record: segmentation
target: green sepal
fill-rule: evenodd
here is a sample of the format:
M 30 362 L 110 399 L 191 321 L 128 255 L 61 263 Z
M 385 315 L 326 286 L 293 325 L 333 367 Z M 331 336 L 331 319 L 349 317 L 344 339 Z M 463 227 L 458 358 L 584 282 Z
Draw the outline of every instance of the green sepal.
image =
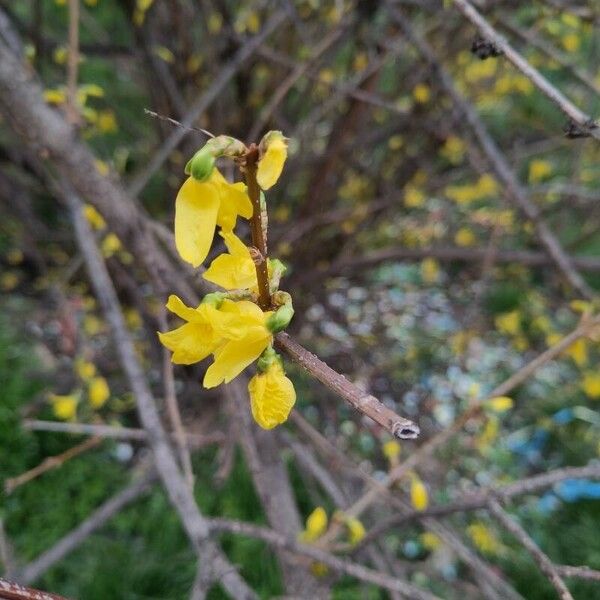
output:
M 294 315 L 294 311 L 290 294 L 283 291 L 279 291 L 272 295 L 274 304 L 279 306 L 271 316 L 266 320 L 266 327 L 273 333 L 277 333 L 286 329 Z
M 213 306 L 218 309 L 221 305 L 224 299 L 225 299 L 229 296 L 226 292 L 213 292 L 204 296 L 200 304 L 209 304 Z
M 209 147 L 206 144 L 204 147 L 197 151 L 194 155 L 188 162 L 185 167 L 185 173 L 192 176 L 196 180 L 202 182 L 207 180 L 210 176 L 215 165 L 215 159 Z
M 257 370 L 261 373 L 266 372 L 271 365 L 277 361 L 283 369 L 283 362 L 281 356 L 276 352 L 272 346 L 268 346 L 262 354 L 257 361 Z

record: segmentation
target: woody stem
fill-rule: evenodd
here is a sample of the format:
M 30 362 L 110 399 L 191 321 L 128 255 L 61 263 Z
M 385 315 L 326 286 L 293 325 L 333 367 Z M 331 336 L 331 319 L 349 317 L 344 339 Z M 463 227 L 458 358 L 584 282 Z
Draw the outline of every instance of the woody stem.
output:
M 253 143 L 246 154 L 245 177 L 248 190 L 248 194 L 253 206 L 253 214 L 250 222 L 251 226 L 252 242 L 253 246 L 258 250 L 258 255 L 255 259 L 259 296 L 259 305 L 264 310 L 271 308 L 271 300 L 269 284 L 267 257 L 267 249 L 266 240 L 264 234 L 260 201 L 260 190 L 257 180 L 258 147 Z

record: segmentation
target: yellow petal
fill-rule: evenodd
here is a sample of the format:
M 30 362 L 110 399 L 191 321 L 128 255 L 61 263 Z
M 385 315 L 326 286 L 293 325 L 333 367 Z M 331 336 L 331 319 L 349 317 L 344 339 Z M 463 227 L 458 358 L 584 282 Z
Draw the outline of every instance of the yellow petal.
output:
M 504 396 L 498 396 L 490 399 L 485 402 L 485 406 L 496 412 L 504 412 L 510 410 L 513 406 L 513 401 L 510 397 Z
M 301 534 L 301 538 L 303 541 L 310 542 L 314 541 L 323 535 L 327 528 L 328 518 L 324 508 L 319 506 L 309 515 L 306 521 L 306 526 L 305 531 Z
M 217 186 L 210 182 L 199 182 L 190 177 L 184 182 L 176 198 L 175 219 L 175 239 L 177 250 L 183 260 L 197 267 L 205 260 L 212 244 L 220 202 L 220 197 Z
M 96 368 L 94 364 L 90 362 L 80 358 L 75 361 L 75 370 L 80 378 L 85 381 L 89 380 L 94 376 L 96 372 Z
M 89 401 L 92 408 L 97 409 L 103 406 L 110 396 L 110 390 L 107 382 L 104 377 L 99 376 L 94 378 L 89 382 L 88 395 Z
M 274 136 L 266 145 L 266 151 L 258 163 L 257 174 L 257 181 L 260 187 L 264 190 L 268 190 L 276 183 L 280 176 L 285 162 L 287 158 L 287 142 L 280 133 L 279 136 Z
M 411 484 L 410 494 L 412 506 L 418 511 L 424 511 L 427 507 L 429 503 L 427 490 L 425 486 L 421 480 L 417 477 L 413 476 Z
M 245 184 L 241 183 L 232 184 L 225 181 L 224 183 L 220 184 L 219 188 L 221 200 L 217 218 L 217 224 L 225 231 L 232 231 L 236 224 L 238 215 L 248 219 L 252 218 L 253 210 L 253 206 L 247 194 Z
M 354 545 L 357 544 L 365 537 L 366 533 L 365 529 L 361 521 L 356 518 L 348 518 L 346 521 L 346 525 L 348 529 L 349 534 L 349 538 L 350 544 Z
M 206 372 L 203 383 L 205 388 L 211 388 L 223 383 L 228 383 L 245 369 L 249 365 L 258 358 L 272 341 L 272 334 L 264 327 L 250 327 L 245 336 L 237 340 L 230 340 L 214 352 L 215 360 Z
M 257 289 L 256 267 L 245 244 L 232 232 L 220 233 L 225 240 L 225 242 L 230 254 L 223 254 L 217 257 L 202 276 L 205 279 L 228 290 L 239 289 Z
M 158 333 L 160 341 L 163 345 L 173 352 L 172 362 L 176 364 L 192 364 L 200 361 L 207 357 L 214 349 L 221 339 L 215 339 L 214 333 L 210 326 L 198 323 L 186 323 L 186 324 L 174 330 L 164 333 Z
M 280 363 L 274 362 L 268 368 L 266 372 L 255 375 L 250 381 L 248 386 L 251 402 L 252 415 L 259 426 L 268 430 L 286 421 L 292 408 L 295 404 L 296 394 L 292 382 L 286 377 Z
M 51 394 L 50 397 L 53 407 L 53 411 L 56 417 L 62 420 L 73 420 L 76 416 L 78 401 L 79 400 L 77 396 L 73 394 L 65 395 L 61 395 Z

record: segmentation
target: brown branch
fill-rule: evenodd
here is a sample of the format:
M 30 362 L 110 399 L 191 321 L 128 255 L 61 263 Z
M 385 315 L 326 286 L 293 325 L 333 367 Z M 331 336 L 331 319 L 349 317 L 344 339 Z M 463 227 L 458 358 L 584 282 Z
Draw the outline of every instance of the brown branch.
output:
M 550 559 L 539 547 L 524 529 L 503 509 L 499 503 L 495 501 L 491 501 L 489 507 L 491 512 L 510 533 L 526 548 L 540 568 L 540 569 L 548 578 L 556 590 L 561 600 L 574 600 L 566 585 Z
M 58 455 L 45 458 L 39 465 L 17 476 L 6 479 L 4 487 L 7 495 L 12 493 L 18 487 L 25 484 L 48 471 L 59 467 L 69 460 L 99 445 L 103 440 L 99 437 L 90 437 L 90 438 Z
M 244 173 L 248 190 L 248 195 L 252 203 L 253 209 L 253 214 L 250 223 L 252 238 L 252 243 L 257 251 L 254 258 L 258 285 L 259 297 L 259 304 L 262 310 L 268 310 L 271 306 L 271 299 L 268 270 L 268 253 L 260 199 L 260 189 L 257 180 L 258 147 L 254 144 L 251 144 L 245 156 Z
M 67 80 L 67 115 L 71 123 L 77 124 L 80 119 L 79 110 L 77 100 L 77 86 L 79 59 L 79 0 L 69 0 L 69 20 L 68 43 Z
M 240 535 L 244 535 L 262 540 L 271 545 L 322 563 L 336 571 L 366 582 L 372 583 L 389 590 L 400 592 L 412 600 L 434 600 L 439 598 L 432 594 L 407 583 L 396 577 L 392 577 L 348 560 L 337 557 L 322 549 L 298 542 L 294 539 L 286 536 L 264 527 L 243 522 L 225 519 L 215 518 L 209 520 L 211 531 L 216 532 L 222 531 Z
M 420 433 L 419 427 L 412 421 L 398 415 L 391 409 L 384 405 L 374 396 L 363 391 L 295 341 L 287 333 L 278 333 L 275 338 L 275 344 L 277 348 L 283 351 L 313 377 L 318 380 L 345 400 L 354 408 L 380 425 L 394 436 L 403 439 L 415 439 Z
M 21 425 L 26 429 L 34 431 L 51 431 L 72 434 L 87 434 L 103 438 L 123 439 L 144 442 L 148 440 L 148 433 L 143 429 L 81 423 L 67 423 L 51 421 L 24 419 Z M 204 434 L 185 433 L 187 442 L 195 448 L 199 448 L 211 444 L 224 442 L 224 434 L 219 431 L 214 431 L 208 434 Z
M 555 565 L 554 566 L 555 570 L 562 576 L 590 580 L 600 582 L 600 571 L 592 569 L 586 566 Z
M 454 0 L 453 5 L 470 21 L 477 27 L 482 35 L 500 49 L 506 58 L 548 98 L 553 102 L 574 122 L 585 132 L 595 138 L 600 140 L 600 129 L 593 119 L 578 108 L 512 47 L 488 22 L 467 0 Z
M 0 578 L 0 599 L 5 600 L 66 600 L 66 598 L 50 593 L 25 587 L 19 584 L 11 582 L 1 577 Z

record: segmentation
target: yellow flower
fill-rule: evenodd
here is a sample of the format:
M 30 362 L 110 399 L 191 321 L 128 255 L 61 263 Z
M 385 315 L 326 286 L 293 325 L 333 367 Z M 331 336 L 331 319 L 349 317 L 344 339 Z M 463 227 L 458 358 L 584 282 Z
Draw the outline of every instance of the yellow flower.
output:
M 92 228 L 96 230 L 101 230 L 106 226 L 106 222 L 100 213 L 90 204 L 85 204 L 83 211 L 86 219 Z
M 513 401 L 510 397 L 504 396 L 498 396 L 485 401 L 485 406 L 495 412 L 504 412 L 510 410 L 513 406 Z
M 495 319 L 495 325 L 497 330 L 502 333 L 516 335 L 520 329 L 520 314 L 518 310 L 516 310 L 498 315 Z
M 248 301 L 238 301 L 224 300 L 218 312 L 232 318 L 231 322 L 223 328 L 224 337 L 229 338 L 213 352 L 214 362 L 207 370 L 203 382 L 204 387 L 211 388 L 223 383 L 228 383 L 259 357 L 262 353 L 272 342 L 273 336 L 266 326 L 266 322 L 272 311 L 264 313 L 255 303 Z M 243 334 L 238 338 L 240 329 Z
M 110 396 L 110 390 L 107 382 L 104 377 L 99 376 L 93 378 L 89 383 L 88 392 L 88 396 L 90 404 L 94 409 L 98 409 L 103 406 Z
M 46 102 L 50 104 L 63 104 L 66 100 L 66 93 L 64 89 L 46 89 L 43 93 L 43 97 Z
M 109 233 L 104 239 L 101 244 L 102 253 L 105 258 L 109 258 L 122 248 L 122 245 L 117 235 L 113 233 Z
M 429 502 L 427 490 L 424 484 L 416 474 L 413 474 L 411 482 L 410 495 L 412 506 L 418 511 L 424 511 L 428 506 Z
M 232 232 L 221 232 L 220 235 L 224 238 L 227 249 L 229 253 L 220 255 L 212 261 L 211 265 L 202 276 L 206 280 L 215 284 L 227 290 L 240 289 L 257 289 L 257 283 L 256 268 L 251 256 L 248 247 Z
M 75 370 L 77 374 L 83 381 L 87 381 L 94 377 L 96 372 L 96 368 L 94 364 L 90 362 L 83 359 L 77 359 L 75 363 Z
M 425 201 L 425 194 L 419 189 L 413 185 L 408 184 L 405 189 L 404 200 L 405 206 L 413 208 L 419 207 L 423 205 Z
M 587 340 L 584 338 L 579 338 L 564 351 L 568 356 L 572 358 L 575 363 L 580 367 L 585 366 L 588 361 Z
M 202 182 L 190 177 L 184 182 L 177 195 L 175 211 L 175 240 L 177 249 L 182 259 L 197 268 L 205 259 L 213 242 L 215 226 L 219 225 L 224 231 L 231 231 L 235 226 L 238 214 L 248 220 L 252 215 L 253 209 L 243 183 L 232 184 L 226 181 L 215 167 L 207 180 Z
M 328 518 L 324 508 L 319 506 L 309 515 L 306 521 L 306 527 L 300 536 L 301 541 L 306 542 L 312 542 L 316 540 L 324 534 L 327 528 Z
M 552 172 L 552 165 L 549 161 L 537 159 L 530 162 L 529 167 L 529 173 L 528 178 L 530 183 L 536 183 L 541 181 L 547 178 Z
M 282 366 L 279 360 L 274 360 L 267 368 L 265 372 L 256 374 L 250 381 L 248 386 L 251 402 L 252 415 L 259 426 L 268 430 L 286 421 L 296 399 L 295 389 L 290 379 L 286 377 Z
M 400 455 L 401 449 L 400 443 L 396 440 L 389 440 L 383 444 L 382 451 L 384 455 L 392 464 L 396 464 Z
M 417 103 L 424 104 L 430 100 L 431 94 L 430 88 L 426 84 L 420 83 L 415 86 L 413 90 L 413 97 Z
M 581 36 L 575 33 L 570 33 L 563 36 L 561 40 L 563 46 L 567 52 L 572 53 L 576 52 L 579 50 L 581 42 Z
M 258 163 L 257 174 L 257 181 L 260 187 L 264 190 L 268 190 L 276 183 L 280 176 L 285 162 L 287 158 L 287 139 L 278 131 L 271 131 L 265 135 L 261 143 L 261 157 Z
M 440 155 L 454 165 L 460 164 L 464 157 L 466 150 L 465 144 L 461 138 L 451 135 L 447 139 L 440 151 Z
M 470 229 L 466 227 L 461 227 L 455 235 L 455 241 L 458 246 L 465 247 L 471 246 L 475 243 L 476 239 L 475 235 Z
M 420 273 L 421 271 L 421 276 L 424 282 L 430 284 L 435 283 L 439 277 L 440 269 L 438 261 L 434 258 L 428 257 L 421 262 Z
M 218 348 L 223 342 L 225 331 L 230 335 L 241 335 L 241 331 L 233 332 L 231 325 L 235 319 L 235 315 L 222 313 L 209 303 L 200 304 L 196 309 L 187 307 L 177 296 L 171 294 L 166 305 L 167 309 L 188 322 L 173 331 L 158 334 L 161 343 L 173 352 L 172 362 L 178 364 L 190 364 L 201 361 Z
M 600 399 L 600 373 L 594 372 L 588 372 L 584 374 L 582 382 L 582 388 L 585 393 L 589 398 L 594 399 Z
M 442 543 L 441 539 L 435 534 L 430 532 L 425 532 L 420 535 L 420 540 L 425 549 L 432 551 L 440 547 Z
M 349 540 L 350 544 L 355 545 L 357 544 L 365 537 L 366 533 L 365 529 L 361 521 L 356 518 L 351 518 L 346 519 L 345 523 L 348 530 L 349 536 Z
M 79 398 L 75 394 L 61 395 L 51 394 L 50 397 L 53 407 L 53 411 L 56 417 L 62 420 L 74 420 L 76 415 Z
M 488 554 L 499 554 L 503 549 L 502 545 L 493 532 L 482 522 L 476 522 L 467 527 L 467 533 L 477 548 L 482 552 Z

